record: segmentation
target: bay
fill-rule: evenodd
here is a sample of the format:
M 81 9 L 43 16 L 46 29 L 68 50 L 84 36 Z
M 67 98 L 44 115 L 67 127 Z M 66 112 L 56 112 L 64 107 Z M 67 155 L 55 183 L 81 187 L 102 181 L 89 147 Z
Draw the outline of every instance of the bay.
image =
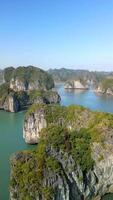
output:
M 108 95 L 104 95 L 98 94 L 98 95 L 92 90 L 68 90 L 64 89 L 64 86 L 62 85 L 58 85 L 57 84 L 56 89 L 61 97 L 61 104 L 66 106 L 69 105 L 73 104 L 80 105 L 84 106 L 91 109 L 92 110 L 97 110 L 99 111 L 113 113 L 113 96 Z

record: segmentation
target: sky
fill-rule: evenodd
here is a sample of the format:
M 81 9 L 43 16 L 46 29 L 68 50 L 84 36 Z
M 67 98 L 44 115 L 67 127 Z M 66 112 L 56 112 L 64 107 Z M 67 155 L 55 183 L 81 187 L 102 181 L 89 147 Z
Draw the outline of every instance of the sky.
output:
M 8 66 L 33 65 L 44 69 L 55 68 L 59 68 L 63 67 L 77 69 L 101 70 L 108 71 L 113 70 L 113 0 L 0 0 L 0 68 L 8 67 Z

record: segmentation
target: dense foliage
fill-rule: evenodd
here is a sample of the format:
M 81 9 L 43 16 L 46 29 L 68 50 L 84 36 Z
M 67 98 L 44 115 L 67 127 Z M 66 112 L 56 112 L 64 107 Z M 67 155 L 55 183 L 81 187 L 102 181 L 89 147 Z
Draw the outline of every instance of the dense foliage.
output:
M 54 83 L 52 78 L 51 75 L 50 75 L 43 70 L 39 68 L 31 66 L 26 67 L 22 66 L 21 66 L 17 68 L 13 71 L 13 72 L 11 77 L 15 79 L 17 78 L 18 79 L 22 81 L 27 85 L 29 82 L 33 83 L 31 82 L 39 81 L 40 86 L 43 88 L 45 88 L 50 89 L 54 87 Z
M 103 89 L 106 90 L 109 88 L 113 90 L 113 79 L 103 79 L 101 83 Z
M 3 70 L 0 70 L 0 86 L 3 82 Z
M 3 83 L 5 84 L 0 85 L 0 101 L 2 104 L 8 95 L 10 91 L 9 86 L 9 84 L 7 83 Z
M 10 82 L 11 79 L 13 75 L 13 73 L 15 69 L 14 67 L 7 67 L 9 68 L 5 68 L 4 71 L 4 76 L 5 82 Z

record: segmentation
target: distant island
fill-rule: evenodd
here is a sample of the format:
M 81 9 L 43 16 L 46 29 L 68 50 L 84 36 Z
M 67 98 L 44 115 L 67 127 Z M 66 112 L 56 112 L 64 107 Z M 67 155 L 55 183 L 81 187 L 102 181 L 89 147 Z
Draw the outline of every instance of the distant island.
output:
M 16 68 L 10 67 L 5 69 L 4 72 L 2 70 L 1 79 L 5 81 L 0 85 L 0 109 L 1 109 L 12 112 L 17 112 L 26 108 L 30 105 L 37 102 L 50 103 L 59 103 L 60 99 L 59 95 L 55 92 L 51 90 L 54 86 L 54 82 L 52 78 L 48 73 L 43 70 L 42 69 L 31 66 L 25 67 L 20 67 Z
M 96 83 L 105 78 L 106 77 L 112 77 L 113 79 L 113 72 L 107 72 L 101 71 L 103 72 L 95 71 L 84 70 L 76 69 L 78 70 L 63 68 L 59 68 L 61 69 L 49 69 L 47 72 L 52 75 L 53 78 L 56 83 L 60 83 L 64 82 L 63 83 L 74 80 L 91 80 L 95 83 Z
M 85 90 L 89 89 L 88 81 L 86 82 L 87 81 L 78 80 L 74 80 L 72 81 L 66 82 L 64 86 L 65 89 L 76 89 Z
M 90 88 L 90 85 L 96 93 L 102 94 L 113 95 L 113 72 L 100 72 L 94 71 L 96 72 L 85 70 L 76 70 L 70 69 L 63 68 L 59 69 L 51 69 L 47 71 L 52 75 L 55 83 L 63 83 L 65 89 L 78 89 L 85 90 Z
M 113 95 L 113 78 L 107 78 L 103 79 L 102 81 L 100 81 L 95 90 L 96 92 L 102 94 Z

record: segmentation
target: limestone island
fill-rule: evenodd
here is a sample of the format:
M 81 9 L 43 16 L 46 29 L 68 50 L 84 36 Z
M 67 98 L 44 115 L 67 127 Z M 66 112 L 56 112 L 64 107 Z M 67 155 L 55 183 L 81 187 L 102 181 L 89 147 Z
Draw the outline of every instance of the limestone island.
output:
M 17 112 L 26 108 L 34 103 L 59 103 L 60 101 L 60 97 L 57 92 L 51 90 L 54 86 L 54 82 L 51 76 L 46 72 L 39 68 L 33 67 L 34 66 L 29 66 L 27 67 L 19 67 L 15 69 L 16 68 L 10 67 L 5 69 L 4 72 L 4 83 L 0 85 L 0 109 L 7 111 L 13 112 Z
M 79 80 L 72 80 L 74 81 L 69 81 L 65 84 L 64 88 L 67 89 L 76 89 L 85 90 L 89 89 L 88 82 Z
M 95 91 L 97 93 L 111 95 L 113 95 L 113 79 L 105 78 L 107 79 L 105 79 L 100 82 L 99 83 L 96 88 Z

